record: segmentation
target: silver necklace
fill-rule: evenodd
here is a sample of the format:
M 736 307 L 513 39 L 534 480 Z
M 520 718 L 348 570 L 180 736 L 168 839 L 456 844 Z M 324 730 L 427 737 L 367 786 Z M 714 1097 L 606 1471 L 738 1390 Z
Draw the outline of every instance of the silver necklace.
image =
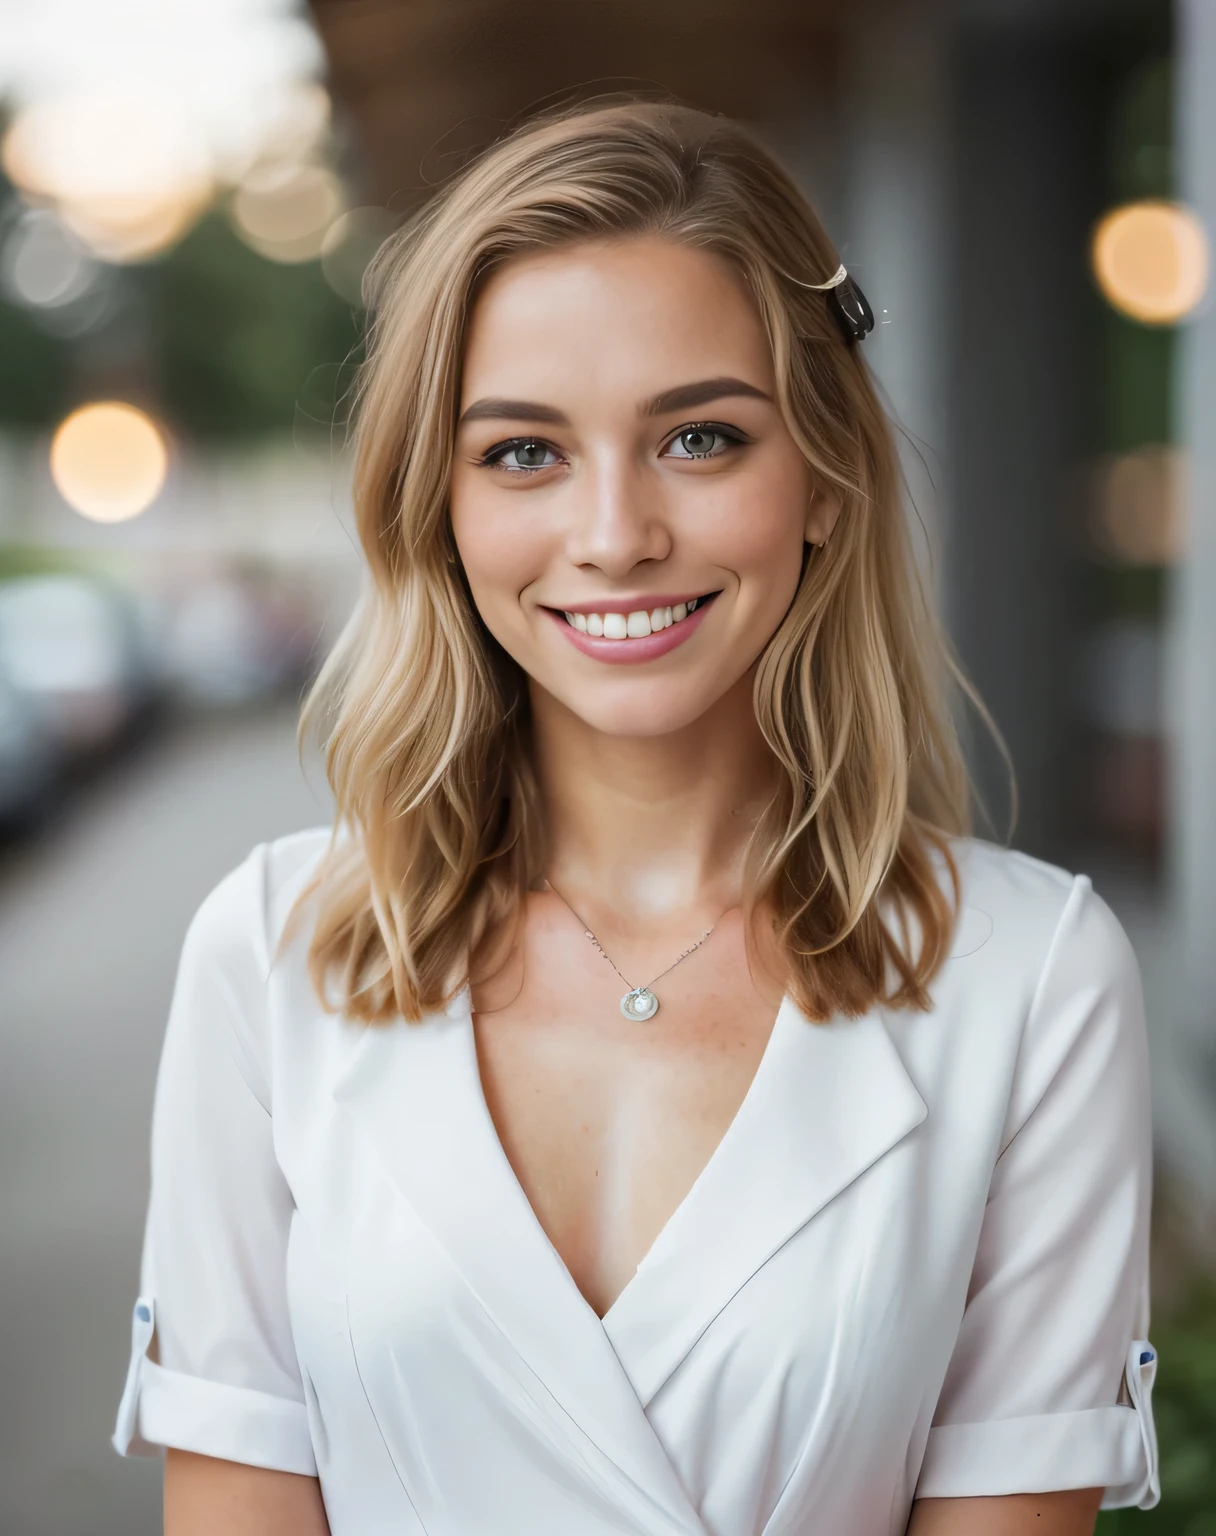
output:
M 611 966 L 629 990 L 622 997 L 619 1005 L 622 1016 L 635 1021 L 646 1021 L 653 1017 L 659 1009 L 659 1000 L 652 989 L 655 983 L 699 949 L 714 930 L 716 923 L 708 929 L 668 967 L 642 986 L 634 986 L 611 959 L 594 933 L 561 892 L 546 878 L 546 884 L 563 902 L 583 927 L 585 936 L 599 953 Z

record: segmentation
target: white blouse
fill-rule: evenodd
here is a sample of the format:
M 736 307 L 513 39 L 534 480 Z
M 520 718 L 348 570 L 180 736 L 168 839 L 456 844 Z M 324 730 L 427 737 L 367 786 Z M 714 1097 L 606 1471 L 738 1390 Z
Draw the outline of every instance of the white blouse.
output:
M 130 1367 L 113 1441 L 124 1454 L 167 1446 L 320 1478 L 332 1536 L 803 1536 L 809 1530 L 900 1536 L 914 1496 L 966 1496 L 1104 1486 L 1104 1507 L 1153 1506 L 1160 1495 L 1150 1397 L 1156 1358 L 1146 1336 L 1150 1143 L 1145 1030 L 1136 964 L 1122 929 L 1086 879 L 975 841 L 958 845 L 965 907 L 929 1013 L 877 1009 L 860 1019 L 813 1025 L 786 998 L 747 1097 L 708 1164 L 602 1321 L 582 1297 L 532 1211 L 498 1141 L 480 1085 L 468 993 L 421 1023 L 363 1027 L 324 1013 L 305 977 L 306 924 L 274 965 L 271 958 L 290 903 L 327 845 L 322 827 L 258 847 L 204 902 L 186 937 L 160 1070 L 153 1127 L 152 1190 Z

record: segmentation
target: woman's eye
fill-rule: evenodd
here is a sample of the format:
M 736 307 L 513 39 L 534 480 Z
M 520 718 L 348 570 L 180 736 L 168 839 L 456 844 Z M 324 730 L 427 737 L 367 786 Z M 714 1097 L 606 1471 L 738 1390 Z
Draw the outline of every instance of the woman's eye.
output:
M 550 467 L 561 461 L 548 445 L 538 440 L 519 439 L 498 446 L 485 455 L 482 462 L 514 472 L 539 470 Z
M 740 439 L 718 428 L 705 425 L 686 428 L 678 433 L 668 446 L 667 453 L 674 458 L 699 459 L 718 456 L 728 448 L 737 445 Z

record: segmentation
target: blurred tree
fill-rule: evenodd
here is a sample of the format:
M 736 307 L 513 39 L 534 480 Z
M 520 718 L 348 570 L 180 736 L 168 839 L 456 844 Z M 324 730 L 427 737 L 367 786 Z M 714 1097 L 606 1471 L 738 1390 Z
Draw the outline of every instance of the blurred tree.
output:
M 339 410 L 360 348 L 360 314 L 328 287 L 318 263 L 278 264 L 259 256 L 241 242 L 220 210 L 212 210 L 169 255 L 138 270 L 162 408 L 178 427 L 200 440 L 243 439 L 296 429 L 327 434 Z
M 205 443 L 253 439 L 276 432 L 326 438 L 344 416 L 343 404 L 361 349 L 362 316 L 326 284 L 318 261 L 281 265 L 256 254 L 239 239 L 221 208 L 213 208 L 175 248 L 155 260 L 110 271 L 109 286 L 114 298 L 100 331 L 87 329 L 77 336 L 56 335 L 32 310 L 0 295 L 0 429 L 49 429 L 83 396 L 102 391 L 124 393 L 123 379 L 130 375 L 178 433 Z M 0 244 L 25 204 L 0 177 Z
M 0 298 L 0 427 L 37 428 L 59 418 L 68 407 L 71 387 L 71 361 L 69 344 L 61 338 L 50 336 L 37 325 L 28 310 Z M 3 199 L 3 188 L 0 184 L 0 203 Z
M 1148 445 L 1167 445 L 1174 441 L 1174 388 L 1176 333 L 1172 326 L 1146 326 L 1119 313 L 1111 305 L 1102 305 L 1104 359 L 1100 446 L 1107 453 L 1126 453 Z M 1173 72 L 1168 58 L 1155 57 L 1141 63 L 1123 80 L 1108 124 L 1107 163 L 1108 194 L 1112 205 L 1147 198 L 1172 199 L 1175 195 L 1173 144 Z M 1097 610 L 1102 616 L 1160 620 L 1166 604 L 1167 573 L 1159 567 L 1103 570 L 1096 586 Z

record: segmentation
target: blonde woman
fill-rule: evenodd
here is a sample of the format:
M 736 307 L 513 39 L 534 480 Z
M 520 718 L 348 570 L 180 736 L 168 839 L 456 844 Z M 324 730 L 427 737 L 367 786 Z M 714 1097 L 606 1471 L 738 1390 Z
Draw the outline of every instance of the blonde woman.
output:
M 528 124 L 449 184 L 377 261 L 353 494 L 370 581 L 307 711 L 326 736 L 338 824 L 261 846 L 204 901 L 185 942 L 157 1092 L 150 1215 L 118 1449 L 165 1448 L 168 1536 L 809 1536 L 1082 1536 L 1101 1504 L 1151 1506 L 1157 1496 L 1145 1277 L 1150 1174 L 1144 1027 L 1135 964 L 1121 929 L 1085 879 L 966 837 L 967 788 L 942 689 L 949 666 L 910 561 L 895 450 L 864 359 L 866 303 L 791 179 L 734 124 L 673 105 L 618 101 Z

